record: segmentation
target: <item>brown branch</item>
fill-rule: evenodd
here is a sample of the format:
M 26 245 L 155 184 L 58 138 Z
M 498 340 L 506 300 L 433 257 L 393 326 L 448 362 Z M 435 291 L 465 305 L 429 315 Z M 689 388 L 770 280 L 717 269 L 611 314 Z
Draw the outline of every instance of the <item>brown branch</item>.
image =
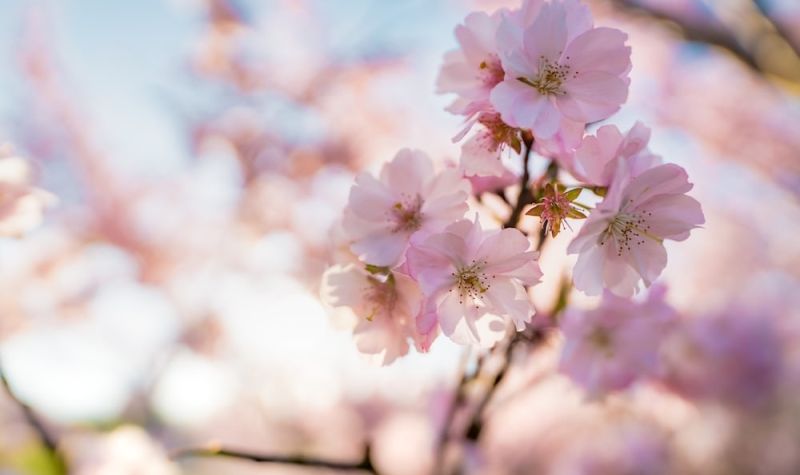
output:
M 42 445 L 52 457 L 60 473 L 67 473 L 66 466 L 66 462 L 58 448 L 58 442 L 48 431 L 39 417 L 31 407 L 17 397 L 5 373 L 0 365 L 0 383 L 9 397 L 20 410 L 26 422 L 29 426 L 36 434 Z
M 260 463 L 281 464 L 345 471 L 361 471 L 378 475 L 378 472 L 373 463 L 369 446 L 368 445 L 361 461 L 353 463 L 334 461 L 299 455 L 286 455 L 288 456 L 265 454 L 259 454 L 223 448 L 208 448 L 184 449 L 173 453 L 172 458 L 201 457 L 226 457 Z
M 444 419 L 437 443 L 435 454 L 434 468 L 433 473 L 437 474 L 442 472 L 445 460 L 445 452 L 450 439 L 455 416 L 464 403 L 466 399 L 465 395 L 466 387 L 481 371 L 484 359 L 481 355 L 478 357 L 475 370 L 470 374 L 467 370 L 467 365 L 469 357 L 469 350 L 467 350 L 462 361 L 459 381 L 454 391 L 453 401 L 449 407 Z
M 800 44 L 791 33 L 788 28 L 776 18 L 770 14 L 769 9 L 763 0 L 753 0 L 754 5 L 761 15 L 775 30 L 777 34 L 793 51 L 796 57 L 800 58 Z
M 687 41 L 703 43 L 721 48 L 728 51 L 762 77 L 771 76 L 796 84 L 800 82 L 800 49 L 786 29 L 780 24 L 768 15 L 766 8 L 761 0 L 753 0 L 754 6 L 746 22 L 737 21 L 733 24 L 717 15 L 720 25 L 704 24 L 693 24 L 679 15 L 647 7 L 635 0 L 610 0 L 615 6 L 629 13 L 671 23 L 678 27 Z M 756 27 L 755 34 L 740 30 L 734 25 L 743 23 Z M 781 55 L 779 59 L 772 54 L 766 54 L 765 46 L 774 54 L 777 45 L 781 46 Z
M 533 144 L 533 137 L 524 137 L 524 149 L 522 154 L 523 160 L 523 172 L 520 182 L 521 188 L 515 205 L 508 219 L 503 225 L 504 228 L 509 228 L 516 227 L 525 207 L 533 202 L 534 198 L 529 186 L 530 176 L 529 166 L 530 156 L 532 152 Z
M 495 375 L 491 385 L 479 402 L 477 407 L 473 414 L 466 432 L 465 436 L 467 440 L 476 441 L 479 439 L 483 426 L 483 414 L 489 402 L 500 384 L 503 380 L 509 368 L 514 347 L 520 341 L 515 335 L 509 341 L 504 353 L 504 359 L 501 367 Z
M 755 71 L 763 73 L 755 56 L 740 44 L 738 40 L 726 29 L 712 27 L 708 25 L 702 28 L 689 24 L 680 16 L 649 8 L 634 0 L 612 0 L 612 3 L 623 10 L 635 15 L 647 17 L 656 20 L 666 21 L 678 26 L 687 40 L 716 46 L 727 50 Z

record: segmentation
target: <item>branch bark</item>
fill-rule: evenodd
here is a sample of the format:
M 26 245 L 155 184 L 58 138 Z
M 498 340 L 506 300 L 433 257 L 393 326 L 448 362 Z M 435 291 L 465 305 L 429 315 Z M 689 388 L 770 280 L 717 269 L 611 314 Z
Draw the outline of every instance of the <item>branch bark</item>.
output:
M 368 445 L 361 461 L 353 463 L 334 461 L 299 455 L 283 455 L 261 454 L 224 448 L 200 448 L 184 449 L 173 453 L 172 458 L 201 457 L 224 457 L 250 461 L 258 463 L 264 463 L 290 465 L 335 470 L 346 472 L 354 472 L 358 471 L 370 473 L 377 475 L 378 472 L 373 463 L 369 446 Z
M 2 368 L 2 364 L 0 361 L 0 383 L 8 396 L 20 410 L 26 422 L 29 426 L 36 434 L 42 445 L 51 456 L 58 469 L 62 473 L 67 474 L 67 464 L 58 447 L 58 443 L 56 439 L 46 428 L 43 422 L 31 407 L 17 397 L 5 373 Z
M 668 22 L 678 27 L 687 41 L 702 43 L 718 47 L 727 51 L 737 58 L 755 72 L 762 76 L 772 76 L 796 84 L 800 83 L 800 50 L 780 24 L 770 17 L 759 0 L 754 0 L 756 16 L 751 23 L 758 23 L 759 19 L 774 27 L 760 31 L 757 41 L 745 40 L 727 25 L 693 25 L 680 16 L 665 11 L 653 9 L 634 0 L 611 0 L 611 3 L 621 10 L 631 14 L 649 18 L 655 20 Z M 769 60 L 760 49 L 769 37 L 786 45 L 788 51 L 782 61 Z
M 528 205 L 532 203 L 534 198 L 529 185 L 530 177 L 529 164 L 533 146 L 533 137 L 524 137 L 524 149 L 522 154 L 523 158 L 523 172 L 520 182 L 521 188 L 515 205 L 508 219 L 503 225 L 504 228 L 509 228 L 516 227 L 524 209 Z

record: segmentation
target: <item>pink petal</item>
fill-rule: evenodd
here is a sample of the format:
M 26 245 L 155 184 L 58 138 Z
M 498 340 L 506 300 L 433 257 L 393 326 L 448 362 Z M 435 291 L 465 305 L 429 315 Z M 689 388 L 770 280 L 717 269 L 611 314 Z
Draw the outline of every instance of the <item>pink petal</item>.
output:
M 633 200 L 634 205 L 638 208 L 646 208 L 650 200 L 666 194 L 683 194 L 691 190 L 693 186 L 688 180 L 688 176 L 685 170 L 681 167 L 675 164 L 663 164 L 647 170 L 633 179 L 627 187 L 624 194 L 627 200 Z
M 462 150 L 460 162 L 465 175 L 470 176 L 502 176 L 507 170 L 500 159 L 500 149 L 490 150 L 491 140 L 491 135 L 487 130 L 482 130 L 462 145 Z
M 650 286 L 661 274 L 667 263 L 667 253 L 662 243 L 653 239 L 648 238 L 644 238 L 640 244 L 632 245 L 630 251 L 623 254 L 627 261 L 641 276 L 646 286 Z
M 607 118 L 618 110 L 627 98 L 628 90 L 628 82 L 613 74 L 600 71 L 581 72 L 577 77 L 570 77 L 563 86 L 566 94 L 558 97 L 557 101 L 559 109 L 562 113 L 572 120 L 586 123 L 602 120 Z
M 380 266 L 391 266 L 399 262 L 407 246 L 409 237 L 408 233 L 384 231 L 365 236 L 355 241 L 351 245 L 351 250 L 365 263 Z
M 351 189 L 348 201 L 348 208 L 358 217 L 366 220 L 381 221 L 385 220 L 386 216 L 386 210 L 390 209 L 397 200 L 393 193 L 387 189 L 385 185 L 367 173 L 362 173 L 356 179 L 355 184 Z
M 485 295 L 494 307 L 502 312 L 503 315 L 510 317 L 515 326 L 518 331 L 524 330 L 526 323 L 529 323 L 534 313 L 533 306 L 527 293 L 522 286 L 507 279 L 498 279 L 493 281 L 490 288 Z
M 394 193 L 399 194 L 404 193 L 408 196 L 412 197 L 422 192 L 424 184 L 434 175 L 433 165 L 429 157 L 423 152 L 418 150 L 402 149 L 396 155 L 394 159 L 383 166 L 380 175 L 381 181 L 387 185 Z
M 530 128 L 536 138 L 548 139 L 554 136 L 559 130 L 562 118 L 560 111 L 556 107 L 552 99 L 546 98 L 536 119 L 532 126 Z
M 539 58 L 543 57 L 553 62 L 557 62 L 565 48 L 567 37 L 566 12 L 562 4 L 555 3 L 548 3 L 542 7 L 537 18 L 532 25 L 524 30 L 523 37 L 523 42 L 525 54 L 533 64 L 537 64 Z M 530 71 L 534 73 L 538 71 Z
M 576 37 L 567 47 L 564 53 L 565 62 L 570 66 L 573 72 L 578 72 L 582 74 L 593 71 L 600 71 L 619 76 L 627 72 L 631 66 L 631 48 L 624 45 L 628 35 L 619 30 L 605 27 L 599 27 L 591 29 Z
M 662 238 L 682 241 L 689 237 L 689 231 L 706 222 L 699 201 L 686 195 L 666 195 L 657 199 L 651 200 L 647 207 L 647 211 L 652 214 L 648 217 L 649 232 Z
M 501 115 L 503 121 L 513 127 L 531 129 L 536 121 L 541 109 L 547 105 L 548 99 L 540 94 L 533 88 L 522 83 L 515 79 L 508 79 L 494 87 L 490 95 L 490 99 L 493 106 Z

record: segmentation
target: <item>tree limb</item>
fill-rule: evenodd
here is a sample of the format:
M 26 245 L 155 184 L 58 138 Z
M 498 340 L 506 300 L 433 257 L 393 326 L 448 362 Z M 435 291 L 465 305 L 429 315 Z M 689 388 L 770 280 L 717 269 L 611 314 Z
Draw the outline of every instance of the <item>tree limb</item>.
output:
M 291 465 L 343 471 L 361 471 L 374 474 L 379 474 L 372 461 L 370 449 L 368 445 L 361 461 L 353 463 L 334 461 L 299 455 L 282 455 L 260 454 L 230 449 L 210 447 L 206 448 L 183 449 L 173 453 L 172 458 L 201 457 L 224 457 L 245 460 L 258 463 L 265 463 Z

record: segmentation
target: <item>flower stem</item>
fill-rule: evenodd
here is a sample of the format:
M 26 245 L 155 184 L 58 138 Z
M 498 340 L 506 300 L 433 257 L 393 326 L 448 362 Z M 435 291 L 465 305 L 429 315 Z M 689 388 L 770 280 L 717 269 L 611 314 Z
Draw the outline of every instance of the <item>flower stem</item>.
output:
M 530 189 L 529 184 L 530 177 L 529 166 L 530 156 L 532 152 L 533 144 L 533 137 L 527 136 L 523 136 L 524 148 L 522 155 L 523 159 L 523 173 L 520 182 L 520 191 L 515 205 L 508 219 L 503 226 L 505 228 L 511 228 L 516 227 L 522 214 L 523 209 L 528 205 L 534 203 L 534 197 Z
M 347 472 L 354 471 L 361 471 L 374 474 L 379 474 L 372 461 L 370 449 L 368 445 L 360 462 L 353 463 L 333 461 L 298 455 L 290 455 L 286 456 L 266 454 L 259 454 L 217 447 L 213 447 L 194 449 L 185 449 L 173 453 L 172 458 L 198 457 L 223 457 L 247 460 L 258 463 L 265 463 L 291 465 L 343 471 Z

